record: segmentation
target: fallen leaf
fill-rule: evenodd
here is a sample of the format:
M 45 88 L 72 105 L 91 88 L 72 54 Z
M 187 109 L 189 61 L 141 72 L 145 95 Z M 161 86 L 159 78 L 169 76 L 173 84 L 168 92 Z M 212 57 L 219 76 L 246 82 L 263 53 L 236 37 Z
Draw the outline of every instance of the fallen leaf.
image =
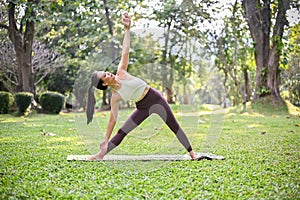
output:
M 56 134 L 49 132 L 43 132 L 42 135 L 47 136 L 51 136 L 52 137 L 56 136 Z
M 104 117 L 108 114 L 104 113 L 100 113 L 99 117 L 100 115 L 100 117 Z
M 204 124 L 206 122 L 200 119 L 198 120 L 198 124 Z

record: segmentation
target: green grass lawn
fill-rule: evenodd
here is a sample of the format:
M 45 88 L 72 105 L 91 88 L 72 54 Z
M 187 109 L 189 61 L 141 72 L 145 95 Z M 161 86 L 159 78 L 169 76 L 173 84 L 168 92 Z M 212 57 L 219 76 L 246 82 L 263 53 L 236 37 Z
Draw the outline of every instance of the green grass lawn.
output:
M 25 117 L 16 117 L 12 115 L 0 115 L 0 133 L 1 155 L 0 178 L 0 199 L 300 199 L 300 127 L 299 109 L 294 109 L 292 114 L 281 110 L 251 110 L 247 113 L 242 114 L 237 110 L 228 110 L 223 121 L 222 116 L 214 121 L 214 114 L 206 107 L 173 106 L 176 116 L 189 137 L 195 152 L 201 152 L 206 144 L 206 134 L 216 134 L 215 139 L 205 151 L 224 156 L 225 160 L 212 161 L 204 160 L 200 161 L 152 162 L 125 161 L 113 162 L 89 162 L 75 161 L 67 162 L 66 157 L 70 154 L 87 154 L 96 153 L 99 143 L 103 137 L 108 116 L 106 112 L 96 113 L 93 123 L 86 127 L 85 113 L 62 113 L 58 115 L 31 114 Z M 173 135 L 157 116 L 153 116 L 126 137 L 120 146 L 110 154 L 182 154 L 186 153 Z M 121 110 L 118 123 L 116 129 L 120 126 L 132 110 Z M 53 138 L 44 133 L 51 133 L 56 134 Z M 218 127 L 222 128 L 221 132 Z

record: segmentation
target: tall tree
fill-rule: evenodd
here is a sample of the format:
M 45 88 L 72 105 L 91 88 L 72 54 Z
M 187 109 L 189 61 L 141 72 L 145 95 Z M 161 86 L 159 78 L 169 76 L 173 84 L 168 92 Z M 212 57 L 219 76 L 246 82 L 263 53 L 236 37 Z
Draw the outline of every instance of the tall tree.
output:
M 11 0 L 8 0 L 8 11 L 7 9 L 8 17 L 8 24 L 2 23 L 1 21 L 0 26 L 1 28 L 5 28 L 8 32 L 9 37 L 13 44 L 16 55 L 16 58 L 18 70 L 18 81 L 19 81 L 17 90 L 20 91 L 30 92 L 35 94 L 34 76 L 34 72 L 32 62 L 32 49 L 34 36 L 36 15 L 36 8 L 40 1 L 41 0 L 35 0 L 21 1 L 19 2 Z M 21 17 L 21 13 L 24 13 Z
M 232 15 L 228 17 L 223 17 L 224 27 L 220 34 L 215 34 L 214 37 L 217 41 L 212 44 L 216 45 L 216 58 L 215 62 L 217 66 L 224 74 L 224 85 L 226 89 L 226 95 L 231 101 L 233 105 L 243 102 L 245 108 L 246 104 L 250 99 L 251 94 L 250 89 L 250 81 L 249 77 L 251 66 L 249 60 L 251 61 L 250 55 L 252 55 L 253 49 L 249 44 L 250 37 L 247 29 L 247 25 L 245 21 L 241 7 L 242 5 L 236 0 L 232 7 Z
M 85 107 L 85 99 L 86 87 L 89 83 L 90 79 L 90 75 L 93 70 L 105 70 L 110 63 L 118 56 L 117 54 L 121 44 L 118 40 L 122 41 L 118 36 L 123 29 L 117 22 L 120 18 L 122 12 L 132 10 L 137 16 L 132 16 L 133 20 L 137 18 L 140 12 L 138 8 L 142 7 L 142 1 L 139 0 L 127 2 L 122 1 L 92 0 L 72 1 L 63 1 L 59 0 L 57 4 L 53 1 L 47 2 L 48 4 L 43 10 L 43 23 L 39 23 L 37 35 L 42 41 L 46 42 L 49 46 L 54 47 L 66 56 L 65 64 L 66 71 L 70 72 L 66 78 L 67 73 L 56 74 L 56 77 L 62 79 L 68 78 L 74 80 L 69 82 L 72 86 L 72 90 L 80 107 Z M 110 70 L 114 70 L 114 65 L 112 65 Z M 107 100 L 101 103 L 107 104 Z M 49 83 L 54 81 L 48 80 Z
M 0 34 L 0 53 L 1 51 L 0 60 L 0 81 L 3 85 L 5 89 L 13 93 L 17 92 L 16 89 L 19 83 L 18 74 L 18 68 L 16 60 L 16 54 L 12 42 L 8 39 L 6 35 Z M 35 79 L 34 84 L 37 85 L 47 76 L 53 73 L 57 68 L 62 66 L 61 57 L 55 52 L 47 48 L 47 46 L 39 42 L 35 41 L 32 48 L 32 55 L 33 53 L 32 63 L 33 69 L 35 73 Z
M 201 39 L 203 34 L 201 28 L 197 25 L 210 17 L 206 9 L 215 1 L 209 0 L 202 2 L 191 0 L 182 1 L 179 5 L 178 1 L 173 0 L 171 1 L 163 1 L 155 5 L 153 13 L 155 17 L 154 18 L 165 31 L 161 62 L 162 68 L 161 72 L 162 74 L 162 82 L 163 90 L 166 91 L 168 103 L 172 103 L 173 101 L 172 95 L 173 95 L 172 89 L 174 81 L 174 75 L 175 59 L 178 54 L 184 54 L 187 56 L 186 52 L 186 48 L 194 37 L 196 41 Z M 193 65 L 189 64 L 188 63 L 186 71 L 184 71 L 185 76 L 190 77 Z M 174 53 L 174 48 L 181 50 Z M 184 85 L 186 83 L 183 81 Z
M 247 21 L 254 44 L 255 51 L 256 69 L 255 90 L 253 98 L 254 101 L 269 97 L 272 103 L 280 103 L 282 100 L 279 90 L 280 79 L 279 60 L 282 49 L 282 40 L 284 28 L 288 23 L 286 16 L 286 12 L 290 5 L 290 0 L 280 0 L 272 2 L 268 0 L 259 1 L 255 0 L 243 0 L 244 9 L 246 14 Z M 273 28 L 272 26 L 272 21 L 275 21 Z M 271 18 L 275 15 L 275 19 Z

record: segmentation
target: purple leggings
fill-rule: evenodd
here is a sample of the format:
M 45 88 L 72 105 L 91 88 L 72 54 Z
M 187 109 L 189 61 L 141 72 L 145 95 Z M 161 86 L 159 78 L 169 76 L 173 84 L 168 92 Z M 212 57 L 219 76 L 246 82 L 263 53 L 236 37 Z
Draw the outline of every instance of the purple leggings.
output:
M 136 103 L 136 109 L 118 131 L 116 135 L 109 141 L 108 146 L 107 153 L 113 149 L 120 144 L 126 135 L 140 124 L 148 117 L 153 113 L 157 113 L 165 122 L 168 126 L 175 134 L 179 141 L 184 147 L 188 152 L 192 151 L 192 148 L 188 139 L 186 135 L 178 123 L 167 102 L 157 90 L 150 88 L 150 89 L 144 98 L 140 101 Z

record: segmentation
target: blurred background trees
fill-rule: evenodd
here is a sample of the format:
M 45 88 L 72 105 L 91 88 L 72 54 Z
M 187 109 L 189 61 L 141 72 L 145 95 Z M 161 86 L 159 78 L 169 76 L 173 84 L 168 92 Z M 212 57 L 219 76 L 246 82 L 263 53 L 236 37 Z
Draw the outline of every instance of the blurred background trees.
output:
M 197 1 L 192 0 L 182 1 L 156 1 L 134 0 L 130 1 L 84 0 L 79 1 L 73 0 L 64 1 L 60 0 L 9 0 L 0 3 L 0 89 L 14 93 L 22 91 L 30 92 L 34 94 L 46 91 L 56 91 L 68 97 L 68 102 L 84 109 L 86 98 L 86 89 L 90 83 L 90 74 L 95 70 L 108 70 L 112 72 L 116 70 L 120 56 L 123 30 L 120 19 L 123 12 L 128 11 L 131 15 L 133 21 L 129 72 L 146 80 L 149 84 L 158 89 L 165 95 L 169 103 L 205 103 L 222 104 L 229 99 L 232 105 L 254 101 L 266 100 L 271 103 L 280 104 L 283 97 L 295 104 L 300 104 L 299 39 L 299 3 L 295 1 L 264 1 L 256 5 L 257 1 L 246 0 L 242 1 L 217 1 L 213 0 Z M 96 106 L 104 108 L 109 104 L 110 91 L 98 93 L 100 99 Z M 296 14 L 294 18 L 285 18 L 291 9 Z

